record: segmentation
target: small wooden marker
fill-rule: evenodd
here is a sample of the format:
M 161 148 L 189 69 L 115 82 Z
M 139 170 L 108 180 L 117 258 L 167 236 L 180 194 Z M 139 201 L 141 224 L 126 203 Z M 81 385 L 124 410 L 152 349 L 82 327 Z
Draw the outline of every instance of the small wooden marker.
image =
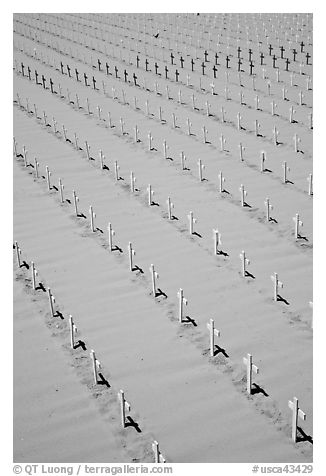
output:
M 298 417 L 303 420 L 306 420 L 306 415 L 299 407 L 298 399 L 294 396 L 293 401 L 289 400 L 288 403 L 289 408 L 292 410 L 292 440 L 295 444 L 297 441 L 297 433 Z
M 50 179 L 51 173 L 49 170 L 48 166 L 44 167 L 46 168 L 46 178 L 48 191 L 52 190 L 51 189 Z
M 33 261 L 31 261 L 31 273 L 32 283 L 32 287 L 35 292 L 36 289 L 36 277 L 38 273 L 35 267 L 35 265 Z
M 225 190 L 223 185 L 225 181 L 225 177 L 224 179 L 223 174 L 221 170 L 218 176 L 219 180 L 219 192 L 222 193 L 225 191 Z
M 78 203 L 79 199 L 76 195 L 76 193 L 73 189 L 73 200 L 75 212 L 75 214 L 78 218 Z
M 247 196 L 247 192 L 245 191 L 244 186 L 245 185 L 241 184 L 239 189 L 241 197 L 241 206 L 244 207 L 245 205 L 245 197 Z
M 72 315 L 69 315 L 69 319 L 70 335 L 70 344 L 72 349 L 76 348 L 75 347 L 75 335 L 78 330 L 73 320 L 73 319 Z
M 287 174 L 290 170 L 291 169 L 287 166 L 287 162 L 285 161 L 284 161 L 282 166 L 283 168 L 283 183 L 286 184 L 288 183 Z
M 270 216 L 270 212 L 273 208 L 273 207 L 270 203 L 270 199 L 268 198 L 267 197 L 264 203 L 266 208 L 266 220 L 269 224 L 270 219 L 271 220 Z
M 202 160 L 200 158 L 197 163 L 198 165 L 199 181 L 202 182 L 203 180 L 203 170 L 205 169 L 205 165 L 202 164 Z
M 221 235 L 219 231 L 217 229 L 213 229 L 213 233 L 214 247 L 214 255 L 219 255 L 220 253 L 219 246 L 222 242 L 221 241 Z
M 293 216 L 293 220 L 295 224 L 295 228 L 294 232 L 295 240 L 298 240 L 300 238 L 299 229 L 300 226 L 303 226 L 303 222 L 300 220 L 299 215 L 297 212 L 294 218 Z
M 62 181 L 60 177 L 59 180 L 59 185 L 60 201 L 62 203 L 64 203 L 64 198 L 63 194 L 64 186 L 62 183 Z
M 176 295 L 179 297 L 179 323 L 182 323 L 183 321 L 183 317 L 184 305 L 187 305 L 188 303 L 187 299 L 185 298 L 184 297 L 183 290 L 181 287 Z
M 134 257 L 136 253 L 135 251 L 132 247 L 132 243 L 130 241 L 128 244 L 129 266 L 131 272 L 132 272 L 134 268 L 133 267 L 133 255 Z
M 193 217 L 193 213 L 191 210 L 188 215 L 187 214 L 189 221 L 189 234 L 192 235 L 193 235 L 194 231 L 194 225 L 197 221 L 198 220 Z
M 278 275 L 275 271 L 273 276 L 272 274 L 271 277 L 272 282 L 273 280 L 274 286 L 274 294 L 273 299 L 276 303 L 278 299 L 278 294 L 279 288 L 283 288 L 283 283 L 278 279 Z
M 90 146 L 89 146 L 87 141 L 85 141 L 85 145 L 87 157 L 88 160 L 90 160 Z
M 207 329 L 209 330 L 210 336 L 210 356 L 213 357 L 214 357 L 215 353 L 215 337 L 220 337 L 220 331 L 214 328 L 214 320 L 212 319 L 211 318 L 208 324 L 207 322 Z
M 167 203 L 168 215 L 168 219 L 171 220 L 173 219 L 172 210 L 174 208 L 174 204 L 171 201 L 170 197 L 169 196 L 166 202 Z
M 112 252 L 113 250 L 113 236 L 115 235 L 115 231 L 112 228 L 112 226 L 110 222 L 108 224 L 107 231 L 108 229 L 109 246 L 109 251 Z
M 247 273 L 246 268 L 246 266 L 250 264 L 250 260 L 246 258 L 245 250 L 244 252 L 242 249 L 242 251 L 239 256 L 240 256 L 241 262 L 241 271 L 242 277 L 246 277 Z
M 89 207 L 90 221 L 91 231 L 94 232 L 95 232 L 94 221 L 94 220 L 96 216 L 96 215 L 93 210 L 93 207 L 91 206 Z
M 125 400 L 125 398 L 123 390 L 120 390 L 119 394 L 118 392 L 118 397 L 120 402 L 121 416 L 121 420 L 122 428 L 125 428 L 126 426 L 126 411 L 130 411 L 131 407 L 129 403 Z
M 21 254 L 21 250 L 19 246 L 17 241 L 14 241 L 16 254 L 18 267 L 20 268 L 21 266 L 21 262 L 20 258 Z
M 50 288 L 47 288 L 48 295 L 50 308 L 51 317 L 55 317 L 54 313 L 54 309 L 53 304 L 55 303 L 55 299 L 51 292 Z
M 101 368 L 101 364 L 99 360 L 96 358 L 94 350 L 91 350 L 90 355 L 92 362 L 93 372 L 94 380 L 94 384 L 97 384 L 99 379 L 98 378 L 98 372 Z
M 27 150 L 24 144 L 23 149 L 23 155 L 24 163 L 24 167 L 27 167 L 28 166 L 27 161 Z
M 250 396 L 252 389 L 252 374 L 253 370 L 257 375 L 259 372 L 259 370 L 257 366 L 252 363 L 252 355 L 248 353 L 246 358 L 245 356 L 243 359 L 243 363 L 246 365 L 247 371 L 247 392 Z
M 156 279 L 160 278 L 159 277 L 158 273 L 155 271 L 154 266 L 155 265 L 151 264 L 149 269 L 151 273 L 152 289 L 153 295 L 155 298 L 157 294 L 156 285 Z
M 241 144 L 243 143 L 239 143 L 239 153 L 240 161 L 244 161 L 243 154 L 244 150 L 245 152 L 245 147 Z
M 154 455 L 154 462 L 157 463 L 165 463 L 166 461 L 159 449 L 159 445 L 157 441 L 155 439 L 152 444 L 152 448 Z
M 133 172 L 131 170 L 130 175 L 130 189 L 131 193 L 134 193 L 135 191 L 135 185 L 136 179 Z
M 311 196 L 313 195 L 313 176 L 311 172 L 307 178 L 308 184 L 308 195 Z
M 38 178 L 39 178 L 39 164 L 36 157 L 34 157 L 34 161 L 35 177 Z
M 148 134 L 148 150 L 151 151 L 152 149 L 152 136 L 150 131 Z

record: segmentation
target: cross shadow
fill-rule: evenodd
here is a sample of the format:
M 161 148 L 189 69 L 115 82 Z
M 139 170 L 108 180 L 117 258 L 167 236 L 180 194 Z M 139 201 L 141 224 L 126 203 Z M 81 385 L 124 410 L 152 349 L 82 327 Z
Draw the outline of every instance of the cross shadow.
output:
M 263 395 L 267 397 L 269 396 L 264 389 L 257 384 L 255 383 L 252 384 L 251 393 L 253 395 L 258 393 L 262 393 Z
M 117 245 L 115 245 L 113 246 L 111 251 L 113 252 L 114 251 L 120 251 L 118 252 L 123 253 L 123 250 Z
M 269 168 L 264 168 L 264 172 L 272 173 L 272 170 L 268 169 Z
M 309 441 L 308 442 L 312 444 L 313 444 L 313 440 L 312 436 L 306 434 L 302 428 L 298 426 L 297 427 L 297 431 L 300 435 L 301 436 L 297 436 L 297 442 Z
M 46 292 L 46 290 L 43 284 L 43 283 L 40 282 L 38 285 L 38 286 L 35 287 L 35 290 L 43 290 L 41 291 Z
M 27 269 L 31 268 L 30 267 L 26 261 L 23 261 L 20 266 L 21 267 L 25 267 Z
M 68 138 L 66 138 L 66 142 L 70 143 L 71 145 L 72 141 Z
M 166 157 L 166 161 L 167 160 L 173 161 L 173 158 L 171 157 Z
M 60 319 L 64 320 L 64 318 L 63 314 L 59 311 L 57 310 L 54 314 L 53 318 L 54 317 L 60 317 Z
M 197 232 L 193 232 L 192 235 L 194 235 L 200 238 L 202 238 L 202 235 Z
M 194 318 L 192 318 L 189 316 L 184 316 L 182 321 L 183 323 L 187 323 L 187 324 L 189 323 L 193 325 L 195 327 L 197 327 L 198 326 Z
M 178 217 L 177 217 L 174 215 L 172 215 L 171 218 L 171 220 L 177 220 L 178 221 L 179 220 Z
M 164 292 L 159 288 L 158 287 L 155 295 L 155 297 L 164 296 L 167 300 L 167 296 L 168 297 L 166 293 Z
M 254 275 L 248 271 L 246 269 L 245 274 L 246 277 L 251 277 L 252 279 L 256 279 Z
M 78 212 L 77 217 L 86 219 L 86 217 L 83 213 L 79 213 Z
M 143 269 L 138 266 L 139 265 L 134 265 L 132 271 L 138 271 L 142 274 L 144 274 L 144 273 Z
M 305 241 L 309 241 L 307 237 L 302 235 L 298 234 L 298 239 L 304 240 Z
M 53 184 L 51 188 L 56 189 L 54 190 L 58 191 L 58 188 L 54 185 Z
M 225 252 L 221 250 L 217 250 L 217 255 L 221 255 L 227 257 L 225 256 L 229 256 L 228 253 Z
M 289 184 L 287 183 L 292 184 L 293 184 L 295 183 L 287 179 L 285 182 L 285 184 Z
M 138 433 L 141 433 L 142 431 L 139 426 L 137 422 L 134 421 L 132 417 L 128 415 L 126 418 L 127 422 L 125 422 L 125 427 L 134 427 L 135 429 Z
M 76 349 L 80 347 L 81 347 L 85 352 L 87 349 L 85 342 L 81 340 L 77 340 L 79 341 L 74 345 L 74 349 Z
M 278 221 L 274 218 L 272 218 L 270 217 L 269 221 L 274 223 L 278 223 Z
M 229 358 L 229 356 L 224 348 L 221 347 L 216 344 L 215 343 L 214 350 L 214 356 L 220 354 L 220 353 L 224 355 L 227 358 Z
M 98 375 L 98 379 L 97 384 L 106 386 L 106 387 L 110 388 L 110 385 L 106 378 L 105 378 L 101 372 L 99 372 Z
M 226 189 L 223 189 L 221 193 L 226 193 L 224 194 L 230 195 L 230 191 L 229 193 Z
M 108 166 L 104 164 L 102 170 L 108 170 L 109 171 L 110 170 Z
M 98 231 L 103 234 L 103 230 L 98 227 L 94 230 L 97 231 Z
M 284 298 L 280 295 L 278 293 L 277 297 L 277 301 L 283 302 L 287 305 L 291 304 Z
M 151 206 L 158 206 L 159 207 L 160 206 L 159 203 L 152 201 L 151 204 Z
M 246 208 L 252 208 L 252 206 L 246 202 L 244 202 L 243 207 Z
M 71 200 L 69 199 L 65 199 L 66 202 L 70 204 L 71 204 Z

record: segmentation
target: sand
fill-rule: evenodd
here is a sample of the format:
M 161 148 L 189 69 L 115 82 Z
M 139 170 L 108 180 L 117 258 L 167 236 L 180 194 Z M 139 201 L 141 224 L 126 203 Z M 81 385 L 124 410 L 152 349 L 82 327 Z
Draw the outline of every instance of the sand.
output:
M 25 143 L 30 163 L 36 156 L 40 164 L 40 175 L 45 176 L 45 165 L 51 172 L 51 183 L 57 187 L 59 178 L 63 180 L 65 203 L 60 203 L 59 194 L 53 186 L 49 194 L 44 178 L 35 179 L 33 167 L 24 167 L 22 157 L 14 158 L 14 236 L 19 242 L 26 260 L 34 260 L 42 278 L 52 289 L 65 321 L 70 313 L 101 361 L 105 377 L 116 391 L 123 388 L 132 406 L 131 415 L 141 429 L 139 434 L 132 426 L 125 430 L 130 436 L 127 446 L 129 459 L 151 460 L 150 442 L 156 438 L 167 461 L 188 462 L 312 461 L 312 444 L 305 438 L 294 446 L 290 438 L 291 416 L 287 402 L 296 395 L 308 419 L 301 425 L 306 435 L 312 436 L 312 338 L 310 302 L 312 298 L 312 198 L 307 193 L 307 177 L 311 170 L 311 132 L 302 122 L 311 106 L 296 106 L 298 123 L 291 124 L 284 118 L 276 118 L 284 144 L 276 148 L 267 136 L 261 139 L 246 131 L 237 131 L 233 123 L 224 124 L 203 112 L 207 95 L 196 91 L 197 102 L 203 110 L 194 112 L 190 107 L 124 83 L 69 57 L 70 66 L 107 82 L 107 95 L 84 85 L 21 52 L 15 51 L 15 58 L 61 86 L 66 98 L 60 98 L 18 74 L 14 73 L 14 93 L 19 95 L 25 108 L 14 107 L 14 134 L 20 150 Z M 246 396 L 245 369 L 242 359 L 250 352 L 261 373 L 253 378 L 260 392 Z M 272 131 L 274 120 L 268 112 L 242 106 L 246 129 L 257 117 L 266 131 Z M 211 317 L 221 332 L 215 357 L 209 359 L 207 323 Z M 212 114 L 223 104 L 229 116 L 235 120 L 239 105 L 219 97 L 209 96 Z M 181 286 L 188 301 L 186 313 L 190 320 L 179 325 L 177 292 Z M 271 275 L 276 271 L 283 283 L 282 301 L 274 302 Z M 153 299 L 149 269 L 152 262 L 159 275 L 158 286 L 163 293 Z M 299 212 L 304 225 L 301 231 L 305 239 L 294 241 L 292 216 Z M 127 244 L 130 240 L 136 252 L 135 263 L 142 269 L 131 273 L 128 268 Z M 222 255 L 214 256 L 212 230 L 217 227 L 222 235 Z M 244 249 L 250 261 L 248 277 L 241 278 L 239 253 Z M 272 215 L 277 222 L 265 223 L 264 210 L 266 195 L 274 205 Z M 292 184 L 282 185 L 282 162 L 286 159 L 290 167 Z M 86 218 L 75 218 L 72 203 L 72 189 L 77 191 L 80 211 Z M 258 168 L 261 149 L 266 150 L 269 172 L 262 174 Z M 129 104 L 111 98 L 111 83 L 119 92 L 124 88 Z M 294 154 L 291 137 L 296 130 L 300 136 L 303 154 Z M 108 251 L 108 221 L 115 231 L 114 243 L 120 250 Z M 228 194 L 218 194 L 218 172 L 224 172 Z M 88 457 L 88 461 L 106 460 L 101 444 Z M 241 208 L 239 187 L 245 183 L 249 207 Z M 173 201 L 175 220 L 167 220 L 166 200 L 169 195 Z M 176 99 L 180 88 L 189 104 L 189 88 L 175 85 L 169 90 Z M 96 213 L 96 234 L 89 230 L 89 205 Z M 226 134 L 229 153 L 219 151 L 219 133 Z M 188 231 L 189 210 L 198 218 L 192 237 Z M 135 195 L 129 192 L 129 176 L 131 169 L 137 178 Z M 50 124 L 55 116 L 59 133 L 41 122 L 44 110 Z M 155 205 L 147 206 L 147 184 L 153 186 Z M 240 140 L 246 146 L 245 161 L 240 163 L 237 150 Z M 199 182 L 197 161 L 200 157 L 205 165 L 203 182 Z M 186 153 L 188 170 L 181 171 L 179 151 Z M 200 128 L 206 124 L 210 144 L 203 144 Z M 99 149 L 105 154 L 106 171 L 99 168 Z M 114 180 L 114 160 L 119 163 L 121 180 Z M 168 142 L 170 161 L 163 157 L 163 139 Z M 77 93 L 81 107 L 67 101 L 67 87 L 74 101 Z M 31 110 L 36 105 L 39 119 L 26 111 L 26 96 Z M 79 457 L 70 446 L 63 461 Z M 117 451 L 107 455 L 108 460 L 115 461 L 124 456 Z M 189 116 L 195 136 L 187 135 L 186 121 Z M 79 416 L 79 423 L 85 431 L 90 417 Z M 133 128 L 137 123 L 141 142 L 135 144 Z M 89 142 L 92 160 L 86 160 L 85 139 Z M 147 135 L 151 131 L 154 150 L 148 151 Z M 179 129 L 171 126 L 171 113 L 176 113 Z M 37 45 L 38 54 L 51 54 L 49 48 Z M 144 104 L 147 97 L 153 116 L 147 117 Z M 81 151 L 74 148 L 74 132 L 78 135 Z M 134 110 L 132 99 L 136 93 L 140 109 Z M 163 107 L 164 124 L 158 118 L 158 106 Z M 46 460 L 48 448 L 39 451 L 39 458 Z M 95 108 L 99 103 L 104 121 L 99 119 Z M 27 51 L 33 47 L 32 41 L 23 39 Z M 26 451 L 17 443 L 17 458 Z M 125 123 L 123 135 L 118 121 L 122 117 Z M 87 114 L 86 97 L 94 114 Z M 89 55 L 81 46 L 74 45 L 74 49 Z M 115 127 L 108 127 L 108 111 Z M 146 73 L 153 85 L 155 73 Z M 243 91 L 255 98 L 248 85 Z M 160 78 L 161 91 L 168 82 Z M 62 134 L 64 124 L 69 142 Z M 266 104 L 271 99 L 260 93 Z M 59 428 L 65 432 L 67 420 Z M 58 408 L 63 403 L 57 394 Z

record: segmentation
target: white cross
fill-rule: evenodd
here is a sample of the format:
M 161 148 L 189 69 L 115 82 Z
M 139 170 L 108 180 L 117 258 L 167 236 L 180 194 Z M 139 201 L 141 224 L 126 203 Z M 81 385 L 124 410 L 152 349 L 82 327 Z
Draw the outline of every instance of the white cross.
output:
M 306 415 L 299 407 L 298 399 L 294 396 L 293 401 L 289 400 L 288 403 L 289 408 L 292 410 L 292 440 L 295 444 L 297 440 L 297 431 L 298 417 L 303 420 L 306 420 Z
M 243 158 L 243 153 L 245 149 L 245 147 L 241 144 L 243 143 L 239 143 L 239 147 L 238 145 L 239 149 L 240 161 L 241 161 L 245 160 Z
M 295 236 L 295 240 L 298 240 L 300 236 L 299 233 L 299 227 L 302 226 L 303 226 L 303 222 L 300 220 L 298 212 L 293 219 L 293 220 L 295 224 L 295 229 L 294 234 Z
M 114 161 L 115 178 L 116 181 L 119 181 L 120 178 L 119 173 L 120 166 L 119 166 L 117 161 Z
M 248 353 L 247 355 L 248 356 L 243 358 L 243 363 L 246 365 L 247 369 L 247 392 L 250 396 L 251 393 L 252 387 L 252 374 L 253 370 L 257 375 L 259 372 L 259 370 L 257 366 L 252 363 L 252 355 Z
M 248 265 L 250 264 L 250 260 L 246 258 L 245 250 L 244 252 L 242 249 L 242 251 L 239 256 L 240 256 L 242 266 L 241 268 L 241 272 L 243 277 L 246 277 L 246 265 Z
M 135 251 L 132 247 L 132 243 L 130 241 L 128 244 L 129 261 L 130 272 L 131 271 L 133 271 L 133 255 L 134 257 L 136 253 Z
M 213 357 L 214 357 L 215 351 L 215 337 L 220 337 L 220 331 L 214 328 L 214 320 L 212 319 L 211 318 L 208 324 L 207 322 L 207 329 L 209 330 L 210 334 L 210 356 Z
M 75 334 L 77 331 L 78 330 L 75 324 L 74 323 L 73 318 L 70 314 L 69 316 L 70 334 L 70 338 L 71 348 L 74 349 L 75 347 Z
M 101 368 L 101 364 L 99 360 L 96 358 L 94 350 L 91 350 L 90 354 L 91 360 L 92 358 L 93 369 L 94 383 L 97 384 L 98 382 L 98 372 Z
M 242 183 L 239 189 L 239 190 L 241 194 L 241 206 L 244 207 L 245 205 L 245 197 L 247 196 L 247 192 L 245 191 L 244 186 Z
M 274 275 L 271 275 L 271 279 L 274 283 L 274 296 L 273 298 L 275 302 L 278 300 L 278 292 L 279 288 L 283 288 L 284 285 L 283 284 L 278 278 L 278 274 L 275 272 L 274 271 Z
M 131 407 L 130 403 L 125 399 L 124 392 L 123 390 L 120 390 L 119 394 L 118 392 L 118 397 L 120 401 L 121 415 L 121 423 L 123 428 L 127 427 L 126 426 L 126 415 L 125 417 L 126 411 L 130 411 Z
M 160 278 L 159 277 L 159 274 L 155 271 L 154 266 L 155 265 L 151 264 L 149 269 L 151 273 L 152 286 L 152 290 L 154 298 L 155 298 L 157 293 L 156 286 L 156 279 Z
M 55 299 L 51 292 L 50 288 L 48 288 L 48 295 L 50 307 L 51 317 L 54 317 L 54 311 L 53 304 L 55 303 Z
M 189 232 L 191 236 L 194 232 L 193 227 L 194 225 L 197 221 L 198 220 L 193 217 L 193 213 L 191 210 L 188 215 L 187 214 L 189 221 Z
M 200 183 L 203 179 L 202 173 L 205 168 L 205 165 L 202 164 L 202 160 L 200 158 L 198 161 L 198 165 L 199 179 Z
M 172 208 L 174 208 L 174 204 L 171 201 L 170 197 L 169 196 L 166 202 L 168 207 L 167 206 L 168 210 L 168 219 L 171 220 L 172 220 L 173 216 L 172 215 Z
M 166 461 L 159 449 L 159 445 L 157 441 L 155 439 L 152 444 L 152 449 L 154 453 L 154 459 L 155 463 L 165 463 Z
M 115 231 L 112 228 L 112 226 L 110 222 L 109 222 L 107 227 L 109 238 L 109 250 L 112 251 L 113 249 L 113 236 L 115 235 Z
M 94 232 L 95 232 L 94 223 L 94 219 L 96 216 L 96 215 L 93 210 L 93 207 L 91 206 L 90 205 L 89 210 L 91 226 L 91 231 Z
M 76 193 L 73 189 L 73 199 L 75 211 L 76 216 L 78 216 L 78 206 L 77 206 L 79 199 L 76 195 Z
M 188 304 L 188 302 L 186 298 L 184 298 L 183 290 L 184 289 L 180 288 L 177 294 L 177 295 L 179 298 L 179 322 L 182 323 L 183 321 L 183 306 Z

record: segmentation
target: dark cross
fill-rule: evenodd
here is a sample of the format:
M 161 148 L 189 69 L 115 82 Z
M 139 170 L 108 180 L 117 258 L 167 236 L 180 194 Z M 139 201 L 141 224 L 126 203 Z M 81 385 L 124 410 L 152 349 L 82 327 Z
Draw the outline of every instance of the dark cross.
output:
M 106 61 L 106 74 L 109 75 L 109 65 Z
M 215 55 L 215 65 L 218 65 L 218 56 L 216 52 Z
M 29 66 L 28 67 L 28 75 L 30 81 L 31 79 L 31 70 Z
M 139 67 L 139 62 L 140 60 L 138 55 L 137 54 L 136 61 L 136 65 L 138 69 Z
M 133 75 L 134 85 L 137 86 L 137 77 L 134 72 Z
M 216 75 L 217 69 L 215 64 L 213 67 L 213 71 L 214 79 L 216 79 Z
M 205 68 L 206 66 L 204 62 L 203 61 L 201 65 L 202 69 L 202 74 L 205 75 Z
M 260 65 L 264 65 L 264 55 L 262 51 L 260 54 Z
M 115 77 L 118 78 L 118 69 L 116 65 L 115 68 Z
M 46 89 L 46 80 L 43 74 L 42 73 L 42 78 L 43 88 Z
M 271 44 L 269 46 L 269 55 L 271 56 L 273 48 Z
M 51 93 L 54 93 L 53 86 L 53 82 L 51 77 L 50 79 L 50 83 Z
M 285 49 L 282 45 L 280 48 L 281 55 L 281 59 L 284 59 L 284 55 Z
M 88 78 L 85 72 L 84 74 L 84 78 L 85 86 L 88 86 L 87 82 L 87 78 Z
M 204 52 L 204 61 L 207 62 L 208 61 L 207 57 L 208 59 L 208 53 L 206 49 Z
M 276 62 L 277 58 L 276 55 L 273 55 L 273 68 L 277 67 L 276 66 Z
M 168 79 L 168 71 L 169 71 L 166 65 L 165 68 L 165 79 Z
M 242 57 L 241 56 L 241 50 L 240 45 L 237 49 L 238 58 Z
M 147 57 L 145 61 L 145 65 L 146 73 L 148 71 L 148 67 L 149 61 L 148 63 Z
M 128 74 L 128 73 L 125 68 L 124 73 L 124 81 L 127 82 Z
M 98 58 L 98 70 L 101 71 L 101 62 Z
M 61 73 L 64 74 L 63 69 L 63 64 L 64 63 L 60 62 Z
M 228 66 L 230 61 L 229 56 L 226 56 L 226 68 L 229 68 L 229 66 Z
M 39 83 L 38 82 L 38 74 L 36 69 L 35 71 L 35 78 L 36 84 L 41 84 Z
M 303 49 L 305 45 L 304 44 L 302 40 L 300 44 L 301 50 L 300 50 L 302 54 L 303 50 Z
M 71 70 L 69 66 L 70 65 L 67 65 L 67 69 L 69 77 L 71 78 L 70 70 Z
M 250 70 L 250 75 L 252 75 L 252 70 L 253 72 L 254 65 L 252 61 L 250 61 L 250 66 L 249 64 Z
M 25 67 L 23 63 L 21 63 L 22 76 L 23 75 L 24 77 L 24 69 Z
M 159 67 L 156 61 L 154 65 L 155 70 L 155 74 L 158 74 L 158 67 Z
M 177 83 L 178 81 L 179 73 L 177 69 L 176 68 L 175 75 L 175 79 Z
M 78 71 L 75 67 L 75 73 L 77 82 L 80 81 L 78 77 L 79 75 Z
M 94 76 L 92 76 L 93 88 L 95 91 L 96 87 L 96 78 L 95 80 Z
M 238 72 L 242 71 L 241 70 L 242 61 L 240 57 L 238 60 Z
M 291 50 L 293 51 L 293 61 L 295 62 L 296 61 L 296 57 L 297 53 L 296 49 Z
M 172 52 L 171 51 L 171 56 L 170 54 L 171 60 L 171 64 L 174 65 L 174 56 Z
M 191 67 L 192 73 L 194 70 L 194 64 L 195 64 L 193 59 L 191 59 Z
M 290 61 L 287 57 L 285 62 L 286 64 L 286 71 L 290 70 L 288 69 L 290 62 Z
M 181 68 L 183 68 L 184 60 L 182 56 L 180 58 L 180 62 Z
M 249 58 L 249 62 L 253 61 L 252 60 L 252 50 L 250 49 L 248 50 Z
M 308 51 L 306 54 L 306 64 L 309 65 L 309 59 L 311 56 Z

